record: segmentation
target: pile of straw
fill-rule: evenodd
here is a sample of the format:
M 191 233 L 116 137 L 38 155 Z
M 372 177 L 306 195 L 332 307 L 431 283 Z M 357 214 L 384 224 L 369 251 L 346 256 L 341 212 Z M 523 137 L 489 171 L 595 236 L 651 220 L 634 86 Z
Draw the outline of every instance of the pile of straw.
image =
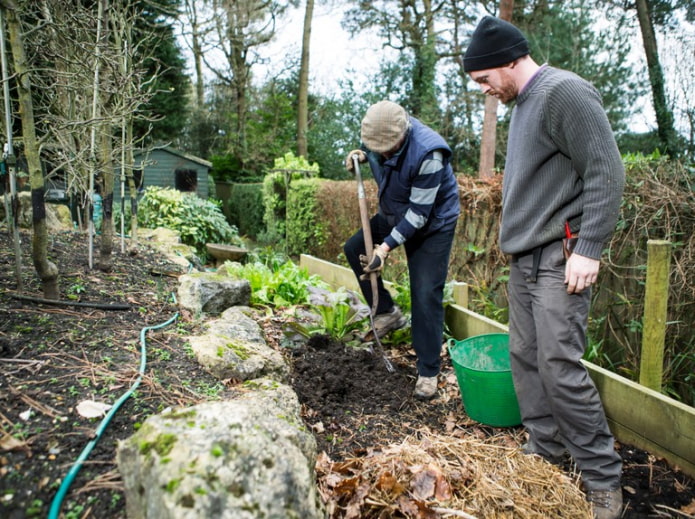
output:
M 320 456 L 317 465 L 319 487 L 331 518 L 356 519 L 403 517 L 423 519 L 453 517 L 488 519 L 503 518 L 592 518 L 591 509 L 579 487 L 578 475 L 570 475 L 536 456 L 524 455 L 516 444 L 512 445 L 508 435 L 480 438 L 470 434 L 460 437 L 435 435 L 425 431 L 416 438 L 409 437 L 403 443 L 339 462 L 333 462 L 324 455 Z

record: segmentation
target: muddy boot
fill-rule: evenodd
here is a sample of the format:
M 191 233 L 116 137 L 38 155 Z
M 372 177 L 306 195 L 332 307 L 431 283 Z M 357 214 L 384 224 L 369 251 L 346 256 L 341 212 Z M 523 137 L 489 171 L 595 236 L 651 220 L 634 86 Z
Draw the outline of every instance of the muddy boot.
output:
M 432 398 L 436 395 L 437 391 L 438 380 L 437 376 L 429 377 L 422 376 L 418 376 L 414 392 L 414 396 L 419 399 L 428 400 Z
M 374 321 L 374 330 L 371 329 L 367 331 L 362 340 L 374 340 L 374 331 L 375 329 L 378 337 L 381 338 L 390 332 L 405 327 L 408 321 L 398 306 L 394 306 L 389 312 L 385 312 L 375 316 Z
M 590 490 L 586 492 L 586 498 L 592 505 L 594 519 L 619 519 L 622 514 L 622 507 L 623 501 L 621 488 L 610 490 Z

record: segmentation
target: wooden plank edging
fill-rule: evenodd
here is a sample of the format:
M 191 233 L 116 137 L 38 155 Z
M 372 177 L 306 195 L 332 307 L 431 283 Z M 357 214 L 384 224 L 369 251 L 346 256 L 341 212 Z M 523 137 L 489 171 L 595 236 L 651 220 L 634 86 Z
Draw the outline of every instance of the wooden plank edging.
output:
M 695 409 L 660 393 L 652 390 L 586 361 L 583 361 L 599 391 L 612 432 L 618 441 L 630 444 L 662 457 L 691 477 L 695 477 Z M 487 333 L 508 333 L 508 327 L 455 304 L 447 305 L 445 317 L 449 331 L 456 340 Z M 359 288 L 352 270 L 308 255 L 301 255 L 300 266 L 307 269 L 308 273 L 318 275 L 334 288 L 342 286 L 358 292 Z

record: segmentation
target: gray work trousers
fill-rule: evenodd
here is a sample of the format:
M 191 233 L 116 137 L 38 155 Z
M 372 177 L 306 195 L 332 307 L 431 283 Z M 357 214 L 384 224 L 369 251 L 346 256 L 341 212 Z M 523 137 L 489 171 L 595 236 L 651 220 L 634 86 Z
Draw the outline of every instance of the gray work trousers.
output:
M 609 429 L 599 394 L 585 367 L 580 361 L 585 351 L 590 295 L 590 291 L 569 295 L 564 284 L 565 261 L 560 240 L 542 247 L 534 281 L 534 253 L 512 256 L 509 286 L 509 320 L 511 369 L 523 423 L 529 435 L 528 450 L 549 458 L 560 457 L 566 448 L 574 460 L 587 490 L 619 488 L 623 461 L 615 450 L 613 437 Z

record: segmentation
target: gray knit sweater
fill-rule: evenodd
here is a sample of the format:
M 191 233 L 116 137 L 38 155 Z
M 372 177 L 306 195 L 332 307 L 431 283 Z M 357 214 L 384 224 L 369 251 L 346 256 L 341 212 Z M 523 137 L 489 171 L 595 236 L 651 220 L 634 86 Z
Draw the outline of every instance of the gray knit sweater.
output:
M 599 260 L 603 248 L 615 228 L 625 180 L 624 167 L 599 94 L 592 85 L 573 73 L 546 66 L 537 73 L 518 96 L 511 117 L 503 185 L 503 209 L 499 243 L 506 254 L 519 254 L 564 237 L 564 222 L 569 220 L 572 232 L 579 231 L 579 239 L 575 248 L 575 253 Z

